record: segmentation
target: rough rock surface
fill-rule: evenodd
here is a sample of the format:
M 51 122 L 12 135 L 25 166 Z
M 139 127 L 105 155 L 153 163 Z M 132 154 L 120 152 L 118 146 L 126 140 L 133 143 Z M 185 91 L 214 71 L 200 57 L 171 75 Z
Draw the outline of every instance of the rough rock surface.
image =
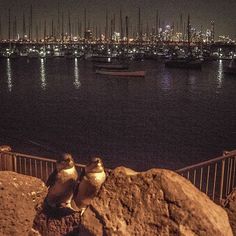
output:
M 125 168 L 121 167 L 113 171 L 104 184 L 98 196 L 93 200 L 91 206 L 83 213 L 80 229 L 80 235 L 127 235 L 176 235 L 189 236 L 193 235 L 222 236 L 233 236 L 227 214 L 224 209 L 214 203 L 204 194 L 197 189 L 186 179 L 171 171 L 158 169 L 154 169 L 141 173 L 136 173 Z
M 36 214 L 35 208 L 38 204 L 42 202 L 46 195 L 47 189 L 42 181 L 36 178 L 15 173 L 15 172 L 4 171 L 0 171 L 0 235 L 22 236 L 26 235 L 30 232 L 34 218 Z
M 233 234 L 236 235 L 236 190 L 234 190 L 227 199 L 225 208 L 228 214 L 230 222 L 231 228 L 232 226 Z
M 46 236 L 60 236 L 64 235 L 71 236 L 75 236 L 79 235 L 79 228 L 81 217 L 80 212 L 76 212 L 68 208 L 54 209 L 43 206 L 39 208 L 38 209 L 37 214 L 34 220 L 33 228 L 41 234 L 41 235 Z
M 31 231 L 31 235 L 38 235 L 37 231 L 42 235 L 55 236 L 64 235 L 68 236 L 77 235 L 164 235 L 179 235 L 183 236 L 200 235 L 228 236 L 233 235 L 231 230 L 226 212 L 220 207 L 214 203 L 185 179 L 173 172 L 165 170 L 153 169 L 146 172 L 138 173 L 126 168 L 121 167 L 114 170 L 108 177 L 97 197 L 92 202 L 91 206 L 86 210 L 81 219 L 80 213 L 67 209 L 52 210 L 42 205 L 43 200 L 47 192 L 46 188 L 43 183 L 39 179 L 6 171 L 0 171 L 0 235 L 28 235 L 33 223 L 36 232 Z M 226 206 L 234 233 L 236 226 L 236 192 L 229 199 Z M 37 214 L 35 217 L 35 206 L 37 206 Z

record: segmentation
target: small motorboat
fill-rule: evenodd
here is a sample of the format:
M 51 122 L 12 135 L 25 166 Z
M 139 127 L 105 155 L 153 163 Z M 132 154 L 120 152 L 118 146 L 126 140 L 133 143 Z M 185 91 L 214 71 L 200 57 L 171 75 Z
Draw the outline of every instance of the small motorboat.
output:
M 124 70 L 128 69 L 128 65 L 124 64 L 96 64 L 95 67 L 99 69 L 115 70 Z
M 111 76 L 126 77 L 145 77 L 145 71 L 116 71 L 100 70 L 96 70 L 96 74 L 105 75 Z

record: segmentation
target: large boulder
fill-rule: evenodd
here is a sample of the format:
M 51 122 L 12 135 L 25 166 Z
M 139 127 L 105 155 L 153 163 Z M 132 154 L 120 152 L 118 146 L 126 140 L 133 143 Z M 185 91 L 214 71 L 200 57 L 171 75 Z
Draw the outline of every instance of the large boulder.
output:
M 232 228 L 234 235 L 236 235 L 236 188 L 228 197 L 225 202 L 225 208 L 228 214 L 229 218 L 230 224 Z
M 7 171 L 0 171 L 0 235 L 6 235 L 17 236 L 22 235 L 20 236 L 28 235 L 31 229 L 36 213 L 35 207 L 42 202 L 45 197 L 47 193 L 47 189 L 44 184 L 41 180 L 36 178 Z
M 80 235 L 142 235 L 176 235 L 189 236 L 193 235 L 216 236 L 233 236 L 227 214 L 224 209 L 212 202 L 207 196 L 192 185 L 189 181 L 177 174 L 171 171 L 160 169 L 152 169 L 146 172 L 138 173 L 126 168 L 121 167 L 114 170 L 103 185 L 99 194 L 93 201 L 82 217 L 80 228 Z

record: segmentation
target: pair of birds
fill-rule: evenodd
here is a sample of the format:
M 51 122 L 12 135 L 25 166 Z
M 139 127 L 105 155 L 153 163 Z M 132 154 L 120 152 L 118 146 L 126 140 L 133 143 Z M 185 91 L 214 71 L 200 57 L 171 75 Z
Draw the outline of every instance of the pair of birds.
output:
M 90 162 L 86 165 L 82 173 L 78 178 L 78 175 L 73 158 L 70 154 L 67 153 L 62 155 L 56 164 L 56 169 L 52 172 L 47 181 L 46 184 L 48 188 L 48 193 L 45 200 L 48 206 L 55 208 L 56 207 L 67 207 L 77 211 L 81 211 L 81 215 L 94 197 L 95 197 L 106 178 L 104 167 L 102 161 L 99 157 L 93 157 Z

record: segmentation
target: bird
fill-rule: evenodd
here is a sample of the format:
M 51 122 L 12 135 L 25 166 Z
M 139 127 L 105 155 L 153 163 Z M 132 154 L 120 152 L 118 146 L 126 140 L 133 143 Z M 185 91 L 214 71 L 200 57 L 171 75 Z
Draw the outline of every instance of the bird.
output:
M 47 188 L 48 186 L 48 191 L 47 195 L 45 199 L 46 204 L 50 206 L 55 208 L 55 207 L 59 208 L 64 207 L 73 209 L 71 206 L 71 201 L 73 197 L 74 188 L 75 188 L 77 182 L 78 176 L 78 175 L 73 158 L 70 153 L 63 153 L 59 158 L 59 159 L 56 164 L 56 168 L 54 170 L 50 175 L 46 183 Z
M 87 207 L 91 202 L 93 198 L 97 195 L 102 185 L 105 181 L 106 179 L 106 175 L 103 164 L 102 159 L 99 157 L 92 157 L 89 163 L 85 166 L 84 171 L 80 177 L 80 179 L 75 190 L 73 199 L 73 203 L 77 209 L 81 211 L 81 215 L 83 214 Z

